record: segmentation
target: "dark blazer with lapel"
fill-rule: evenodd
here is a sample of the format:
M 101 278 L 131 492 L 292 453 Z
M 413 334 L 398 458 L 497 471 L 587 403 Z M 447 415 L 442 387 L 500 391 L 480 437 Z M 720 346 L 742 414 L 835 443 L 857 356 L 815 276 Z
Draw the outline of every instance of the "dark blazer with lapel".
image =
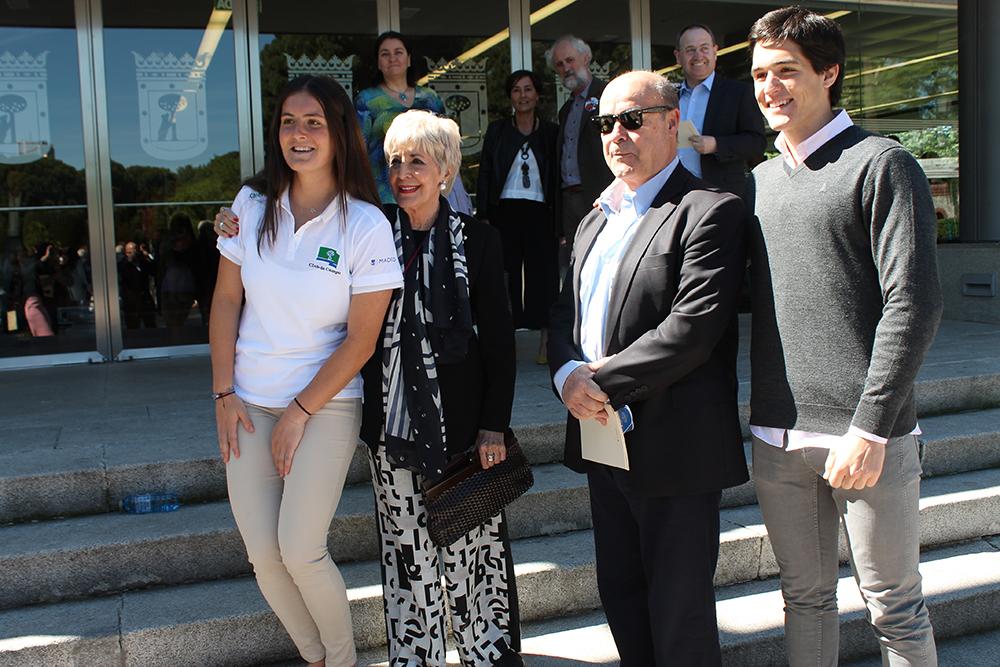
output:
M 713 190 L 678 164 L 642 220 L 620 263 L 609 302 L 605 327 L 606 355 L 616 355 L 595 374 L 595 381 L 609 395 L 612 408 L 630 405 L 636 426 L 626 437 L 632 480 L 645 497 L 696 494 L 736 485 L 748 480 L 738 413 L 736 363 L 738 336 L 736 304 L 745 264 L 745 210 L 740 198 Z M 548 355 L 553 375 L 567 361 L 583 359 L 580 347 L 579 296 L 581 267 L 607 217 L 597 208 L 582 221 L 575 240 L 569 276 L 552 311 Z M 579 421 L 568 415 L 564 463 L 580 473 L 595 465 L 581 458 Z
M 444 416 L 449 454 L 453 456 L 473 446 L 479 429 L 503 432 L 509 426 L 515 383 L 515 368 L 514 335 L 503 271 L 500 238 L 496 228 L 462 214 L 472 317 L 479 333 L 471 342 L 466 358 L 456 364 L 436 364 Z M 381 442 L 384 430 L 384 409 L 382 397 L 382 348 L 380 335 L 376 352 L 362 369 L 364 387 L 362 416 L 361 439 L 372 448 Z M 395 207 L 385 205 L 387 217 L 396 225 Z
M 599 109 L 595 108 L 588 112 L 585 108 L 582 113 L 578 145 L 578 164 L 583 192 L 595 200 L 611 182 L 613 177 L 603 156 L 603 149 L 600 132 L 590 119 L 599 114 Z M 559 133 L 557 145 L 557 170 L 562 188 L 561 177 L 562 152 L 566 127 L 566 120 L 573 101 L 571 97 L 559 110 Z M 598 102 L 607 84 L 602 79 L 594 78 L 587 93 L 587 99 L 596 98 Z
M 540 118 L 538 129 L 526 136 L 514 127 L 509 117 L 491 122 L 485 135 L 477 183 L 477 218 L 492 219 L 512 164 L 518 157 L 522 144 L 527 140 L 538 164 L 546 203 L 552 212 L 554 224 L 560 189 L 560 168 L 557 158 L 558 125 Z
M 744 82 L 726 79 L 716 74 L 706 109 L 702 134 L 716 137 L 717 151 L 713 154 L 701 155 L 702 179 L 720 189 L 741 196 L 745 193 L 747 175 L 754 166 L 763 160 L 766 143 L 763 117 L 755 100 L 752 86 Z

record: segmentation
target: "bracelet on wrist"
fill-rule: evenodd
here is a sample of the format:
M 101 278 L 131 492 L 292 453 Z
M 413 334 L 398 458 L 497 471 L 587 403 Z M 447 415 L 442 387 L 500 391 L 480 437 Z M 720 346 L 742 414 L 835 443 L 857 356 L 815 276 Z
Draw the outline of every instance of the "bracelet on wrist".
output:
M 213 400 L 217 401 L 220 399 L 235 393 L 235 389 L 234 386 L 229 386 L 229 387 L 219 392 L 213 392 L 211 395 Z
M 298 407 L 306 414 L 309 416 L 313 416 L 313 413 L 312 413 L 304 407 L 298 399 L 297 397 L 293 397 L 293 400 Z

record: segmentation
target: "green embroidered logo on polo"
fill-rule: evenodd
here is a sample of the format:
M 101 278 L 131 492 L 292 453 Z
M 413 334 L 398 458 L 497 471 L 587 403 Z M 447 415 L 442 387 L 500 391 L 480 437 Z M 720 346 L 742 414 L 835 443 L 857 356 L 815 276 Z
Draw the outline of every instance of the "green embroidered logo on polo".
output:
M 325 262 L 335 269 L 338 265 L 341 257 L 339 252 L 336 249 L 327 247 L 320 246 L 316 258 L 317 261 Z

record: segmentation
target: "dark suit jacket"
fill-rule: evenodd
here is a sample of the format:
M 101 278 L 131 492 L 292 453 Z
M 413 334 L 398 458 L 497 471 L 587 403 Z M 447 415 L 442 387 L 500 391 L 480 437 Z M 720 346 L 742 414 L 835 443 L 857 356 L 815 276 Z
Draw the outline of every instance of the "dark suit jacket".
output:
M 512 164 L 517 160 L 520 165 L 520 148 L 527 139 L 539 167 L 545 200 L 552 215 L 554 233 L 559 231 L 554 227 L 559 203 L 560 177 L 560 167 L 557 161 L 557 145 L 559 129 L 554 123 L 540 118 L 538 129 L 526 137 L 512 123 L 510 117 L 490 122 L 484 140 L 477 184 L 477 217 L 488 220 L 495 219 L 494 211 L 497 205 Z
M 589 119 L 599 114 L 599 110 L 595 107 L 592 111 L 583 110 L 578 145 L 578 162 L 583 192 L 595 200 L 614 178 L 604 158 L 600 131 Z M 561 163 L 566 121 L 572 102 L 572 97 L 559 109 L 559 133 L 557 145 L 557 171 L 561 184 Z M 607 84 L 598 78 L 593 78 L 586 97 L 599 100 Z
M 616 355 L 595 375 L 595 381 L 609 395 L 612 408 L 630 405 L 636 426 L 626 437 L 633 485 L 646 497 L 698 494 L 740 484 L 748 478 L 738 414 L 736 363 L 738 336 L 736 302 L 745 264 L 745 211 L 740 198 L 708 189 L 708 185 L 678 165 L 644 216 L 621 261 L 609 302 L 606 323 L 606 355 Z M 579 309 L 580 270 L 607 217 L 597 208 L 582 221 L 575 241 L 569 276 L 551 316 L 548 356 L 552 374 L 568 361 L 581 359 Z M 595 465 L 581 458 L 579 422 L 568 416 L 564 463 L 580 473 Z
M 500 238 L 494 227 L 462 215 L 473 324 L 478 326 L 478 337 L 473 339 L 465 358 L 459 364 L 436 364 L 449 453 L 453 456 L 473 446 L 479 429 L 503 432 L 509 426 L 515 381 L 515 361 L 513 328 L 504 279 Z M 382 397 L 382 344 L 362 369 L 364 388 L 361 435 L 362 440 L 374 448 L 383 438 L 385 416 Z M 387 217 L 395 224 L 395 207 L 385 205 Z
M 715 137 L 718 146 L 715 154 L 701 155 L 702 178 L 715 187 L 742 197 L 745 193 L 747 174 L 755 165 L 763 160 L 766 143 L 763 117 L 755 100 L 752 86 L 744 82 L 725 79 L 716 74 L 706 109 L 702 134 Z

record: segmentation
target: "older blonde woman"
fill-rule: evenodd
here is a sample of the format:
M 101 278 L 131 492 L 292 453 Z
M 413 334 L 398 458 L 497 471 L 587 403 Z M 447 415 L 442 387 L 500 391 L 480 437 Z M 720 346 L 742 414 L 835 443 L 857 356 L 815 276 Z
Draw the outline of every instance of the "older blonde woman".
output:
M 445 549 L 436 548 L 428 534 L 421 484 L 438 480 L 450 459 L 476 449 L 485 468 L 505 460 L 503 434 L 509 425 L 514 389 L 515 364 L 512 323 L 507 304 L 499 235 L 491 226 L 452 211 L 444 196 L 457 175 L 461 157 L 459 132 L 455 122 L 424 111 L 408 111 L 395 118 L 384 141 L 390 185 L 399 207 L 385 211 L 394 229 L 398 260 L 404 268 L 404 289 L 395 293 L 386 317 L 382 348 L 363 369 L 365 391 L 361 437 L 369 445 L 381 544 L 390 665 L 445 665 L 446 618 L 449 614 L 463 666 L 520 665 L 516 589 L 509 543 L 502 513 Z

